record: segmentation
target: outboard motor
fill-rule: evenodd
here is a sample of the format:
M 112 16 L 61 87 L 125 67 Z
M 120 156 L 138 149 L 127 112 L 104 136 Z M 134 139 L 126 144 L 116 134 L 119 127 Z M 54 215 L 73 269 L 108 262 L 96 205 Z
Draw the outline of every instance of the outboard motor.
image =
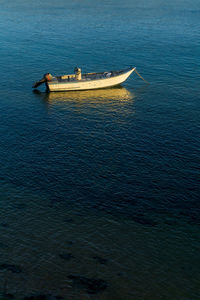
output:
M 75 75 L 76 80 L 81 80 L 82 78 L 81 73 L 81 69 L 77 67 L 74 69 Z
M 48 82 L 46 81 L 51 81 L 53 77 L 50 73 L 45 73 L 47 74 L 44 74 L 43 78 L 40 80 L 34 83 L 33 88 L 37 88 L 39 86 L 44 83 L 46 83 Z M 48 88 L 47 83 L 46 85 L 47 89 Z

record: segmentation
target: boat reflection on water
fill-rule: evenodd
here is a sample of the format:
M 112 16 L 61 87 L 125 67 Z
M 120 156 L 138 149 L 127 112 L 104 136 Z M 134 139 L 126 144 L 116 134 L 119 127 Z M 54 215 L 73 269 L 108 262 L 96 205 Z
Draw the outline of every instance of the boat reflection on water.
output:
M 80 91 L 58 92 L 43 93 L 35 90 L 35 94 L 37 94 L 41 96 L 49 106 L 53 106 L 57 104 L 76 102 L 77 105 L 85 103 L 89 104 L 93 104 L 97 103 L 102 104 L 108 103 L 113 101 L 121 103 L 126 103 L 126 102 L 134 99 L 134 94 L 123 87 L 114 87 L 114 88 Z

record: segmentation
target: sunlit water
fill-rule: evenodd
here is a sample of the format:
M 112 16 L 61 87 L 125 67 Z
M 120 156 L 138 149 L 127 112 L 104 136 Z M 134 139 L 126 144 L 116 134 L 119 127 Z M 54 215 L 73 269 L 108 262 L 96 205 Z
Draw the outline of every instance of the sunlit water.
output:
M 0 1 L 0 63 L 1 69 L 0 132 L 1 136 L 0 151 L 0 208 L 0 287 L 18 299 L 34 295 L 45 295 L 50 299 L 74 299 L 153 300 L 157 299 L 196 300 L 200 298 L 199 215 L 199 84 L 200 6 L 199 1 L 134 1 L 79 1 L 21 1 Z M 81 67 L 84 72 L 106 71 L 134 66 L 151 85 L 146 84 L 134 74 L 120 87 L 102 90 L 46 94 L 42 85 L 39 91 L 33 92 L 31 87 L 33 82 L 41 78 L 44 73 L 61 74 L 73 72 L 75 66 Z M 88 279 L 102 280 L 95 284 Z

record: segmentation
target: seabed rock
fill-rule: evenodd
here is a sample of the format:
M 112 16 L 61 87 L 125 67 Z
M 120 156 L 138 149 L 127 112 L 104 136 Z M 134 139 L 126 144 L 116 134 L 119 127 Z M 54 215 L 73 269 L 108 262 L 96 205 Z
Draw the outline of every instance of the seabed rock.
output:
M 1 264 L 0 266 L 0 270 L 7 270 L 12 272 L 13 273 L 21 273 L 22 271 L 21 267 L 17 265 L 8 264 L 4 263 L 6 264 Z
M 0 225 L 5 228 L 9 227 L 9 224 L 7 223 L 1 223 Z
M 23 300 L 47 300 L 48 299 L 47 295 L 36 295 L 32 296 L 24 297 Z
M 7 248 L 8 246 L 2 242 L 0 240 L 0 248 Z
M 71 218 L 66 218 L 65 217 L 64 222 L 69 223 L 71 223 L 75 221 Z
M 23 203 L 17 203 L 15 206 L 15 208 L 19 209 L 23 209 L 27 208 L 27 204 Z
M 143 225 L 150 226 L 155 226 L 159 224 L 155 221 L 151 219 L 147 218 L 143 216 L 136 216 L 138 215 L 132 217 L 132 219 L 133 221 Z
M 68 261 L 73 258 L 75 257 L 70 253 L 61 253 L 63 254 L 59 254 L 59 257 L 63 259 Z
M 4 294 L 2 299 L 5 300 L 9 300 L 14 299 L 14 295 L 10 293 L 6 293 Z
M 93 259 L 95 259 L 98 263 L 103 264 L 104 264 L 104 265 L 108 263 L 108 260 L 99 256 L 94 256 Z
M 92 294 L 96 294 L 106 289 L 108 285 L 107 286 L 107 282 L 102 279 L 97 279 L 89 278 L 77 275 L 69 275 L 68 278 L 72 280 L 74 285 L 80 288 L 83 288 L 87 293 Z

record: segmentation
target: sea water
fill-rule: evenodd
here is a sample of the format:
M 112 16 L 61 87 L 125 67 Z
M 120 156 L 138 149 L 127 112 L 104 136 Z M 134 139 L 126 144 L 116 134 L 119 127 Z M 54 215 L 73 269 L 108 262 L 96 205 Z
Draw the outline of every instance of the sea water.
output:
M 0 182 L 0 289 L 16 299 L 35 296 L 39 299 L 66 299 L 153 300 L 157 299 L 196 300 L 200 298 L 199 184 L 199 117 L 200 21 L 200 4 L 198 0 L 150 1 L 120 0 L 28 1 L 23 0 L 9 1 L 0 0 L 0 64 L 1 68 L 0 109 Z M 120 87 L 102 90 L 48 94 L 42 85 L 38 91 L 32 92 L 32 84 L 48 72 L 54 75 L 71 74 L 77 65 L 84 72 L 97 72 L 124 69 L 133 65 L 150 84 L 145 84 L 135 73 Z

